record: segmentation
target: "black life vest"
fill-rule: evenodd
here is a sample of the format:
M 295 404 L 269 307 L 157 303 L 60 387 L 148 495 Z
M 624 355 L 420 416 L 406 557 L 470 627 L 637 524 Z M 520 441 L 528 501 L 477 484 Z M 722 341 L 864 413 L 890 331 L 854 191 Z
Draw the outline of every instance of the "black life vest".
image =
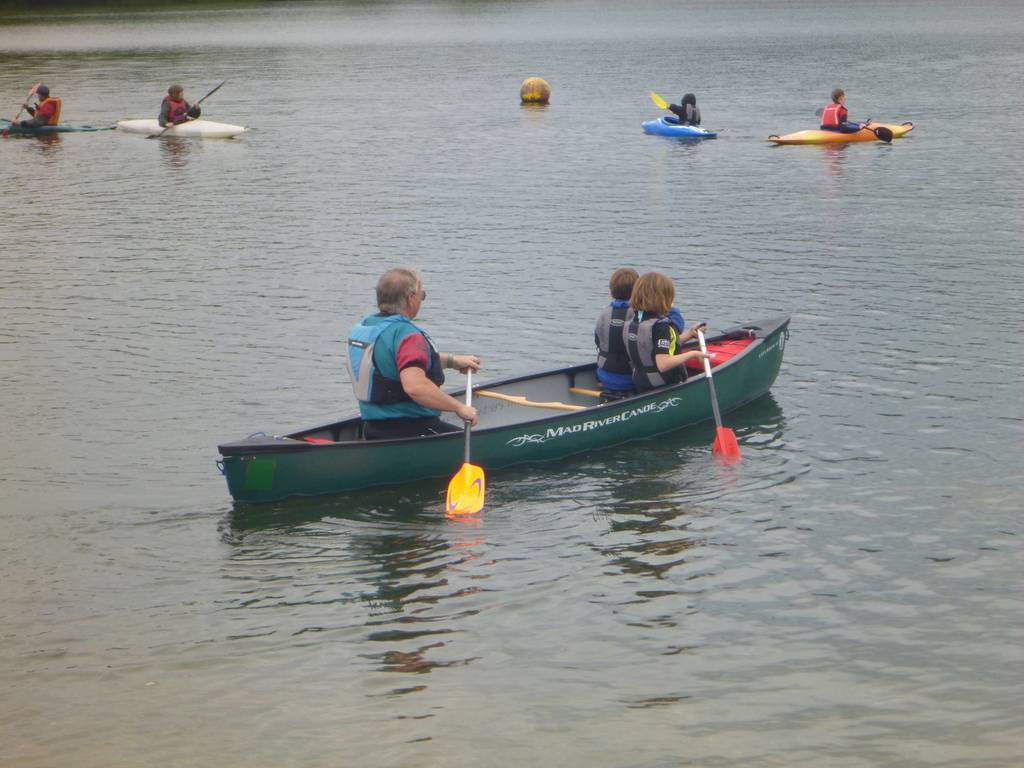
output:
M 655 359 L 657 351 L 654 344 L 654 326 L 659 323 L 665 323 L 669 325 L 673 337 L 668 354 L 675 354 L 676 332 L 669 319 L 664 316 L 641 320 L 642 312 L 635 315 L 624 331 L 624 339 L 632 369 L 634 386 L 637 392 L 641 392 L 679 382 L 685 380 L 687 376 L 683 365 L 663 373 L 658 370 Z
M 602 369 L 611 373 L 630 374 L 632 370 L 624 336 L 624 332 L 633 315 L 632 309 L 627 306 L 618 307 L 610 305 L 605 307 L 598 319 L 595 331 L 598 349 L 597 366 Z

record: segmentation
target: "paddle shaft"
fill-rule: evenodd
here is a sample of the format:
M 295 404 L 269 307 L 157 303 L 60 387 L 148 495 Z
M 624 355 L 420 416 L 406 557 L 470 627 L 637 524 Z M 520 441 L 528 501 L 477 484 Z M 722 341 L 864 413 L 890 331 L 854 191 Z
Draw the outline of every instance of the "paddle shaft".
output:
M 471 421 L 464 421 L 464 463 L 449 483 L 445 503 L 446 514 L 472 514 L 481 510 L 484 502 L 486 480 L 483 469 L 470 463 Z M 466 368 L 466 381 L 465 402 L 468 409 L 472 407 L 472 368 Z
M 703 363 L 709 387 L 714 418 L 717 427 L 722 428 L 722 422 L 720 413 L 709 359 L 707 357 L 707 349 L 703 333 L 698 329 L 697 334 L 701 350 L 704 355 Z
M 197 106 L 223 86 L 227 80 L 223 81 L 193 104 L 192 106 Z M 158 138 L 168 131 L 175 127 L 178 124 L 174 124 L 163 129 L 160 133 L 149 138 Z M 188 122 L 189 120 L 184 121 Z
M 39 84 L 37 84 L 32 86 L 27 95 L 25 100 L 22 104 L 14 119 L 10 122 L 12 123 L 17 122 L 25 108 L 25 103 L 33 97 L 36 93 Z
M 226 80 L 220 83 L 205 95 L 195 102 L 193 106 L 201 104 L 204 100 L 210 96 L 222 87 L 226 82 Z
M 467 421 L 464 424 L 465 434 L 464 457 L 464 464 L 470 464 L 470 458 L 471 423 Z M 472 369 L 467 367 L 466 396 L 466 403 L 467 407 L 471 407 L 472 393 Z

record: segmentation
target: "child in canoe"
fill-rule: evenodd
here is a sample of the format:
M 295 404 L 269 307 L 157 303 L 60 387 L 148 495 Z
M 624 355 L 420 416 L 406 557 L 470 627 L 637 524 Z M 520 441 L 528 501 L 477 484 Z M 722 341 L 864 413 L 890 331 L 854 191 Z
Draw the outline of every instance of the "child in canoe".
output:
M 706 327 L 703 323 L 684 331 L 678 330 L 670 317 L 675 291 L 671 279 L 664 274 L 653 272 L 640 276 L 633 288 L 629 305 L 633 314 L 626 328 L 624 341 L 632 371 L 632 378 L 635 391 L 641 393 L 658 387 L 679 383 L 687 378 L 685 363 L 690 359 L 702 360 L 706 356 L 698 350 L 679 351 L 682 344 L 696 337 L 697 330 Z
M 602 395 L 605 400 L 619 399 L 633 394 L 632 370 L 626 349 L 623 333 L 632 316 L 629 300 L 635 283 L 640 275 L 633 268 L 620 268 L 614 271 L 609 282 L 609 291 L 612 301 L 603 310 L 597 320 L 594 337 L 598 352 L 596 375 L 603 388 Z
M 634 315 L 629 301 L 639 277 L 638 271 L 631 268 L 618 268 L 609 279 L 609 291 L 612 301 L 601 313 L 596 322 L 594 338 L 598 351 L 596 376 L 602 385 L 602 397 L 606 400 L 614 400 L 634 394 L 634 382 L 633 369 L 626 346 L 626 333 Z M 684 321 L 679 308 L 670 307 L 665 314 L 676 334 L 684 333 Z

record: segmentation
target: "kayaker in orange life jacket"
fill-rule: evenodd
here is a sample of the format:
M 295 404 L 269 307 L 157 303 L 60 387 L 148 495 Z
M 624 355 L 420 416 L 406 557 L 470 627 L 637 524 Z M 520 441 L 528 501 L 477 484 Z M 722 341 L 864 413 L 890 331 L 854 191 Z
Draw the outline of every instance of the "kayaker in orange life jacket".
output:
M 167 96 L 163 99 L 158 120 L 160 127 L 167 128 L 197 118 L 201 115 L 201 109 L 198 104 L 190 105 L 184 98 L 183 86 L 175 84 L 169 87 Z
M 821 129 L 846 133 L 854 133 L 860 130 L 865 124 L 848 122 L 848 112 L 845 106 L 845 93 L 843 89 L 837 88 L 832 91 L 832 100 L 821 112 Z
M 49 88 L 41 83 L 36 90 L 36 95 L 39 100 L 34 108 L 26 103 L 22 105 L 33 118 L 21 121 L 19 125 L 27 127 L 33 126 L 38 127 L 48 125 L 55 125 L 59 123 L 61 108 L 61 100 L 56 97 L 51 97 Z

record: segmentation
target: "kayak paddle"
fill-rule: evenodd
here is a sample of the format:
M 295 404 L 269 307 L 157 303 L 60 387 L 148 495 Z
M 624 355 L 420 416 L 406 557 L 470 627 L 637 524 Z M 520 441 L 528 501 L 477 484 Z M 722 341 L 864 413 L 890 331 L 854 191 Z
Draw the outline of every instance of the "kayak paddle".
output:
M 206 99 L 222 87 L 227 81 L 223 81 L 196 102 L 194 102 L 192 106 L 196 106 L 202 103 Z M 158 134 L 148 136 L 147 138 L 158 138 L 164 135 L 164 133 L 180 124 L 180 123 L 166 127 Z M 193 118 L 189 118 L 185 122 L 189 121 Z
M 726 463 L 735 463 L 741 461 L 741 455 L 735 434 L 731 429 L 723 427 L 722 423 L 709 359 L 706 357 L 707 349 L 703 332 L 698 329 L 697 334 L 701 350 L 705 355 L 703 362 L 711 397 L 711 401 L 716 428 L 716 436 L 712 446 L 712 453 Z
M 870 125 L 865 126 L 874 132 L 878 139 L 886 143 L 891 143 L 894 137 L 893 132 L 888 128 L 884 126 L 871 127 Z
M 669 106 L 667 102 L 659 95 L 652 91 L 650 93 L 650 97 L 653 103 L 657 106 L 662 109 L 667 110 Z
M 29 101 L 36 93 L 40 83 L 37 83 L 32 86 L 28 92 L 28 93 L 18 112 L 12 121 L 12 123 L 17 122 L 25 108 L 25 102 Z
M 467 421 L 465 427 L 464 464 L 449 482 L 446 499 L 446 515 L 474 514 L 482 509 L 485 492 L 485 478 L 483 468 L 470 464 L 470 443 L 471 423 Z M 466 405 L 471 406 L 472 389 L 471 378 L 473 369 L 467 369 L 466 392 Z

